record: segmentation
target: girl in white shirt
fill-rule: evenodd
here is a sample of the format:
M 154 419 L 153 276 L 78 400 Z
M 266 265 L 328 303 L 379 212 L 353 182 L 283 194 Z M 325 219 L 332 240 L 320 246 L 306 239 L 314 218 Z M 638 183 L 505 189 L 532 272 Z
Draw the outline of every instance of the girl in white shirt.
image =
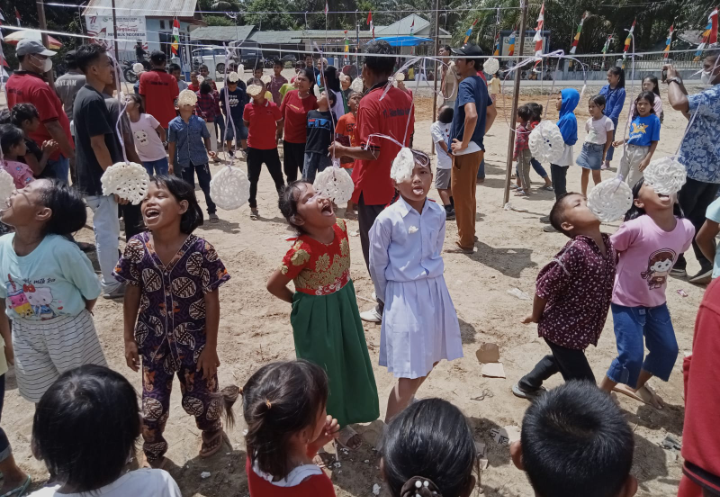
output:
M 580 154 L 575 163 L 582 167 L 581 188 L 583 196 L 587 197 L 587 190 L 589 181 L 590 171 L 595 185 L 601 182 L 601 166 L 606 159 L 606 155 L 612 143 L 614 124 L 608 117 L 603 114 L 606 102 L 605 96 L 595 95 L 589 99 L 588 108 L 591 117 L 586 121 L 585 128 L 587 135 Z
M 126 110 L 128 115 L 137 153 L 149 175 L 168 175 L 168 159 L 163 143 L 167 141 L 166 131 L 152 115 L 145 113 L 141 97 L 137 95 L 129 95 Z

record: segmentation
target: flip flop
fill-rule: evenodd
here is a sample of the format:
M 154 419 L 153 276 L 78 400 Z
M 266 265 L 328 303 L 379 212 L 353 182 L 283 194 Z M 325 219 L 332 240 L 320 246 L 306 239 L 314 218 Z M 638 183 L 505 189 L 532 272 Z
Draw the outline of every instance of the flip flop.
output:
M 336 440 L 341 447 L 351 450 L 355 450 L 359 448 L 362 444 L 362 437 L 349 425 L 342 429 L 341 429 Z M 356 438 L 356 442 L 351 444 L 350 441 Z
M 652 388 L 647 385 L 645 385 L 639 389 L 635 390 L 626 385 L 618 384 L 612 389 L 615 391 L 623 394 L 629 397 L 661 410 L 664 403 L 657 395 Z
M 0 497 L 20 497 L 26 494 L 32 482 L 32 478 L 28 475 L 25 481 L 18 487 L 4 494 L 0 495 Z

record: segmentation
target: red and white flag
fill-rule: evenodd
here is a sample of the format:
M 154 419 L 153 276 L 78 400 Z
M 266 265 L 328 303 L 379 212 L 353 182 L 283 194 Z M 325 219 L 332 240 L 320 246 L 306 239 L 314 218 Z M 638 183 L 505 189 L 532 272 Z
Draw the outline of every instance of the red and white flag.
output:
M 372 11 L 369 11 L 368 17 L 367 18 L 366 25 L 369 25 L 369 30 L 371 31 L 373 39 L 374 38 L 375 38 L 374 26 L 373 24 L 372 15 Z
M 19 12 L 16 6 L 15 10 L 15 14 L 18 26 L 21 26 L 21 17 Z
M 326 16 L 328 15 L 329 11 L 328 4 L 327 0 L 326 1 L 324 12 Z
M 414 24 L 415 26 L 414 16 L 410 27 L 410 36 L 413 36 L 414 34 Z
M 543 47 L 543 42 L 542 31 L 544 23 L 544 3 L 543 3 L 539 14 L 537 27 L 536 28 L 536 32 L 533 39 L 535 43 L 535 54 L 536 62 L 534 68 L 542 61 Z

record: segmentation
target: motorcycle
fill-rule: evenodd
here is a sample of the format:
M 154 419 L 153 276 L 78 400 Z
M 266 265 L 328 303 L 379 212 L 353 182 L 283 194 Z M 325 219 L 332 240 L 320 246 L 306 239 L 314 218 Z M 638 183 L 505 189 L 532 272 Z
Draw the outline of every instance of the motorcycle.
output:
M 133 85 L 139 78 L 138 74 L 133 70 L 133 66 L 136 62 L 134 61 L 126 60 L 122 62 L 123 68 L 123 74 L 125 81 Z M 144 60 L 142 63 L 145 71 L 150 70 L 150 65 L 148 61 Z

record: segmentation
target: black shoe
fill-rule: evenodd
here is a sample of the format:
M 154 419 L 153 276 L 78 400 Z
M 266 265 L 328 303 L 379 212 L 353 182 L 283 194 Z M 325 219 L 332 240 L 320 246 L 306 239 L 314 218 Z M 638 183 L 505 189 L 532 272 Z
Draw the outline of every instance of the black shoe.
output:
M 687 274 L 686 269 L 682 268 L 675 268 L 675 267 L 671 269 L 670 274 L 672 277 L 679 278 L 686 278 Z
M 512 388 L 512 393 L 517 397 L 532 401 L 540 396 L 546 392 L 545 388 L 541 386 L 539 389 L 532 391 L 525 390 L 521 388 L 519 384 L 515 384 Z
M 710 283 L 712 279 L 713 267 L 708 269 L 701 269 L 696 275 L 692 276 L 689 280 L 690 283 L 695 284 L 702 285 L 706 285 Z
M 456 218 L 456 214 L 453 208 L 451 206 L 450 208 L 446 208 L 446 220 L 455 220 Z

